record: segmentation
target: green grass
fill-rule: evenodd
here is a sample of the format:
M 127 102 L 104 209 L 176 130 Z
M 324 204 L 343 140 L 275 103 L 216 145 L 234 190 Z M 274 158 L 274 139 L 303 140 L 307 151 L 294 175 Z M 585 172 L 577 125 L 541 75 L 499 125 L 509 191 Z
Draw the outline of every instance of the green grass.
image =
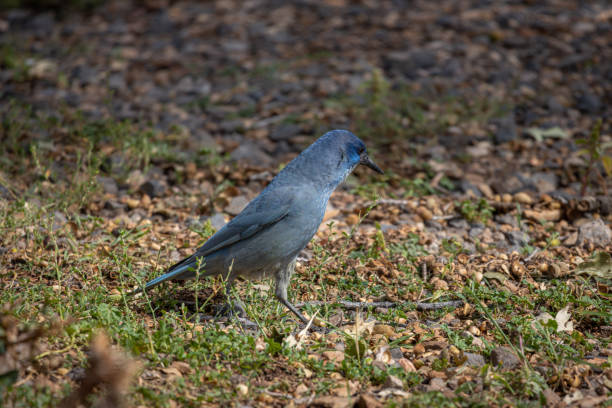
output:
M 603 278 L 580 276 L 535 281 L 528 276 L 520 279 L 508 276 L 518 290 L 485 275 L 481 281 L 456 273 L 461 268 L 486 271 L 497 258 L 490 253 L 468 254 L 461 241 L 451 237 L 439 240 L 438 251 L 431 251 L 432 236 L 408 225 L 384 234 L 379 223 L 382 210 L 372 204 L 353 228 L 331 222 L 321 239 L 311 243 L 312 259 L 299 266 L 290 286 L 290 298 L 297 302 L 320 299 L 328 304 L 304 307 L 305 312 L 327 322 L 329 334 L 309 334 L 298 349 L 290 344 L 299 329 L 295 318 L 275 300 L 272 281 L 238 283 L 233 295 L 241 299 L 257 329 L 244 329 L 235 321 L 204 320 L 223 295 L 223 281 L 218 278 L 206 278 L 186 285 L 166 284 L 136 299 L 126 296 L 129 290 L 160 274 L 169 266 L 172 251 L 196 247 L 214 232 L 209 223 L 193 224 L 174 234 L 162 229 L 193 214 L 193 198 L 201 199 L 200 192 L 159 199 L 160 206 L 181 215 L 175 218 L 129 223 L 104 217 L 98 211 L 105 201 L 95 177 L 108 172 L 107 152 L 120 152 L 127 160 L 119 175 L 161 164 L 171 168 L 198 157 L 183 157 L 170 141 L 181 143 L 181 135 L 159 135 L 145 127 L 129 122 L 91 121 L 77 114 L 59 118 L 43 118 L 24 107 L 13 106 L 2 124 L 3 139 L 7 141 L 0 182 L 14 192 L 17 199 L 0 201 L 0 255 L 2 259 L 0 304 L 8 305 L 3 313 L 16 319 L 21 329 L 62 325 L 42 339 L 45 349 L 20 362 L 20 377 L 30 366 L 36 378 L 50 381 L 24 382 L 7 377 L 8 386 L 0 390 L 15 406 L 52 406 L 77 387 L 65 374 L 87 366 L 89 341 L 102 329 L 113 342 L 140 362 L 139 379 L 126 391 L 127 406 L 168 406 L 173 401 L 182 406 L 241 403 L 287 403 L 301 383 L 314 395 L 332 395 L 351 381 L 364 390 L 378 389 L 393 375 L 410 395 L 387 402 L 387 406 L 483 406 L 496 405 L 538 406 L 547 387 L 566 394 L 566 372 L 582 363 L 593 352 L 609 345 L 598 329 L 612 324 L 610 296 L 599 288 L 610 283 Z M 486 357 L 499 345 L 512 347 L 523 360 L 522 367 L 508 372 L 491 366 L 468 370 L 464 381 L 447 394 L 428 390 L 430 379 L 425 371 L 409 372 L 400 367 L 375 361 L 381 345 L 400 349 L 415 366 L 455 374 L 463 352 L 479 353 Z M 393 336 L 354 332 L 355 314 L 343 309 L 336 300 L 369 301 L 389 299 L 404 303 L 391 309 L 372 308 L 358 312 L 362 322 L 372 321 L 393 327 Z M 413 195 L 398 175 L 391 173 L 381 183 L 355 189 L 361 204 L 378 195 L 402 197 Z M 437 197 L 468 220 L 487 222 L 494 211 L 484 201 L 455 203 L 451 198 Z M 557 333 L 554 322 L 534 323 L 534 317 L 543 311 L 554 315 L 569 304 L 576 331 Z M 417 313 L 414 301 L 441 301 L 462 298 L 470 307 Z M 227 189 L 245 181 L 229 175 L 210 198 L 213 207 Z M 417 345 L 440 340 L 449 346 L 429 354 L 416 354 Z M 558 251 L 562 245 L 549 228 L 541 251 Z M 322 353 L 341 349 L 343 362 L 329 361 Z M 479 328 L 482 347 L 464 333 L 471 327 Z M 62 140 L 41 138 L 42 130 L 51 135 L 61 132 Z M 187 364 L 180 376 L 171 368 L 178 362 Z M 426 181 L 416 195 L 431 194 Z M 0 329 L 0 346 L 6 346 L 4 329 Z M 49 368 L 53 359 L 60 358 L 59 368 Z M 422 263 L 429 264 L 426 278 L 422 274 Z M 138 191 L 127 191 L 130 197 L 140 199 Z M 222 166 L 207 162 L 215 172 Z M 363 223 L 374 226 L 367 234 Z M 598 367 L 610 368 L 610 360 Z
M 249 316 L 263 328 L 262 334 L 250 333 L 234 328 L 229 330 L 213 323 L 198 323 L 193 307 L 173 300 L 175 289 L 163 288 L 134 303 L 121 293 L 142 278 L 146 271 L 136 265 L 143 258 L 133 251 L 135 244 L 149 235 L 147 229 L 125 230 L 115 237 L 103 234 L 96 239 L 65 247 L 53 244 L 65 239 L 76 240 L 68 230 L 52 231 L 47 212 L 16 202 L 3 210 L 2 228 L 13 232 L 31 225 L 42 225 L 44 230 L 33 230 L 27 253 L 38 255 L 11 267 L 12 286 L 25 289 L 1 291 L 0 303 L 20 304 L 13 312 L 23 324 L 32 325 L 41 322 L 68 321 L 61 332 L 48 339 L 51 350 L 59 350 L 71 357 L 64 363 L 67 367 L 84 366 L 87 358 L 85 351 L 91 337 L 100 329 L 106 330 L 113 342 L 141 360 L 145 371 L 171 366 L 174 361 L 183 361 L 191 367 L 191 374 L 160 383 L 136 387 L 129 395 L 130 403 L 164 407 L 171 400 L 186 406 L 197 406 L 202 403 L 219 403 L 251 398 L 266 389 L 282 392 L 292 389 L 294 382 L 304 378 L 299 369 L 290 371 L 291 382 L 270 387 L 257 386 L 258 373 L 275 370 L 279 360 L 289 367 L 296 363 L 314 373 L 314 378 L 309 380 L 316 392 L 324 393 L 335 384 L 326 379 L 332 373 L 340 373 L 344 378 L 375 386 L 384 383 L 389 375 L 397 376 L 409 389 L 423 382 L 421 376 L 395 368 L 383 370 L 372 364 L 372 357 L 362 357 L 350 351 L 351 338 L 344 339 L 347 347 L 344 361 L 339 365 L 310 358 L 309 354 L 329 350 L 332 345 L 323 337 L 309 344 L 306 350 L 294 350 L 283 341 L 296 327 L 291 316 L 275 301 L 270 290 L 263 291 L 248 283 L 238 293 L 248 308 Z M 553 313 L 569 302 L 581 310 L 609 307 L 609 300 L 597 297 L 593 299 L 571 293 L 560 280 L 545 291 L 534 290 L 528 297 L 518 297 L 501 288 L 483 284 L 467 283 L 462 294 L 471 305 L 486 304 L 487 309 L 480 309 L 481 317 L 494 328 L 493 341 L 485 350 L 521 336 L 525 353 L 542 352 L 552 365 L 549 376 L 559 375 L 568 361 L 579 361 L 592 347 L 582 335 L 557 335 L 552 325 L 533 326 L 529 315 L 514 316 L 504 324 L 491 323 L 498 317 L 515 313 L 517 305 L 532 309 L 532 302 L 543 305 Z M 382 255 L 375 255 L 352 245 L 352 235 L 346 235 L 348 245 L 336 255 L 325 248 L 315 249 L 316 258 L 310 280 L 299 277 L 292 287 L 292 293 L 311 293 L 308 288 L 315 284 L 322 284 L 320 294 L 336 291 L 374 297 L 394 291 L 389 285 L 364 281 L 362 275 L 346 259 L 365 263 Z M 501 401 L 515 402 L 537 399 L 546 382 L 541 373 L 525 368 L 519 376 L 489 371 L 489 388 L 499 389 Z M 10 390 L 10 398 L 23 403 L 47 406 L 70 391 L 65 387 L 58 392 L 21 386 Z M 416 394 L 407 401 L 409 405 L 430 401 L 440 406 L 471 405 L 475 400 L 458 395 L 450 399 L 435 393 Z M 413 234 L 406 242 L 390 244 L 390 252 L 414 260 L 425 253 Z M 443 325 L 444 332 L 450 343 L 463 351 L 478 352 L 476 348 L 457 331 Z M 208 278 L 188 291 L 200 292 L 200 311 L 207 313 L 209 305 L 204 291 L 219 284 Z M 394 323 L 410 309 L 401 308 L 386 314 L 370 310 L 366 315 L 379 321 Z M 327 264 L 333 266 L 326 274 L 345 269 L 342 277 L 326 285 L 320 276 Z M 610 317 L 585 315 L 579 318 L 582 324 L 610 324 Z M 248 385 L 248 395 L 238 395 L 232 384 L 234 375 L 242 375 L 242 382 Z M 99 219 L 83 217 L 78 220 L 86 229 L 81 235 L 96 231 Z M 404 279 L 413 280 L 414 289 L 430 286 L 406 270 Z M 328 306 L 320 309 L 321 319 L 328 320 L 338 311 L 337 307 Z M 104 256 L 96 255 L 95 249 L 107 245 L 111 251 Z M 449 363 L 438 359 L 432 366 L 443 371 Z M 362 353 L 370 347 L 366 338 L 360 338 Z M 12 238 L 5 239 L 3 246 L 13 247 Z M 431 312 L 430 318 L 442 317 L 445 313 Z M 117 276 L 111 282 L 108 273 Z
M 465 200 L 461 202 L 456 204 L 459 209 L 460 214 L 469 222 L 479 222 L 485 225 L 492 217 L 492 208 L 484 198 L 482 198 L 476 202 L 469 200 Z

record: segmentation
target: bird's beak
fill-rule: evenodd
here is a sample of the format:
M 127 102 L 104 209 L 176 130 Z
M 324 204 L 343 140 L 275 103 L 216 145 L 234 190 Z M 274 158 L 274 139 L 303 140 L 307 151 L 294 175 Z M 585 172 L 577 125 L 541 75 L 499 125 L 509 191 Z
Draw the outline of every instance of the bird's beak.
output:
M 363 153 L 360 157 L 360 164 L 364 165 L 368 167 L 381 174 L 385 174 L 384 173 L 369 157 L 366 153 Z

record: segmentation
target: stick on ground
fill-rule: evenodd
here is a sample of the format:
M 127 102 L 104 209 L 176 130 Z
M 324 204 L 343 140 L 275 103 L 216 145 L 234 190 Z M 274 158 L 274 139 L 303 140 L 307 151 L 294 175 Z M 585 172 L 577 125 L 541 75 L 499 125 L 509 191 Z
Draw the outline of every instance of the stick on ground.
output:
M 296 304 L 296 307 L 301 307 L 309 305 L 314 306 L 331 305 L 338 304 L 347 309 L 351 310 L 355 310 L 363 308 L 373 307 L 392 308 L 399 307 L 409 303 L 382 301 L 384 302 L 362 302 L 340 301 L 333 301 L 329 302 L 323 301 L 312 301 L 308 302 L 304 302 Z M 449 307 L 458 307 L 463 306 L 464 302 L 461 300 L 453 300 L 455 301 L 437 302 L 430 303 L 420 302 L 416 302 L 416 310 L 423 311 L 437 310 Z

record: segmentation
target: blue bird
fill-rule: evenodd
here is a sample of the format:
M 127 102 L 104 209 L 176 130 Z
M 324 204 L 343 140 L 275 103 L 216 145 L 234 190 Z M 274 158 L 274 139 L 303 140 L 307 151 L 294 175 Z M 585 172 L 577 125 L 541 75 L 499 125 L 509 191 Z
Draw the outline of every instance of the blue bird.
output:
M 192 255 L 175 264 L 163 275 L 146 283 L 144 289 L 148 290 L 168 280 L 185 280 L 196 278 L 196 269 L 200 267 L 199 276 L 223 275 L 226 280 L 226 293 L 230 294 L 230 288 L 236 277 L 258 279 L 267 274 L 273 274 L 276 283 L 275 294 L 279 301 L 304 322 L 308 320 L 287 300 L 287 289 L 295 267 L 296 258 L 313 237 L 322 221 L 329 198 L 337 186 L 360 164 L 367 166 L 379 173 L 384 173 L 368 156 L 365 144 L 348 130 L 333 130 L 322 136 L 287 165 L 256 198 L 249 203 L 244 210 L 217 232 Z M 244 314 L 241 305 L 233 305 L 239 309 Z

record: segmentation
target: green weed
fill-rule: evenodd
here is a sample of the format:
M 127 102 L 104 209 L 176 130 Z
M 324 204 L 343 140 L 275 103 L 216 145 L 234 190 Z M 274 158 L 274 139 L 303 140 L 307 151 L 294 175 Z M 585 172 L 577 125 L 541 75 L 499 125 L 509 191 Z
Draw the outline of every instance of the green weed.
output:
M 612 143 L 604 143 L 601 139 L 601 133 L 602 121 L 600 118 L 594 125 L 588 138 L 583 138 L 576 140 L 576 144 L 585 147 L 577 152 L 585 157 L 586 168 L 583 175 L 580 194 L 584 197 L 589 182 L 589 178 L 596 164 L 600 162 L 609 179 L 612 175 L 612 153 L 608 153 L 608 149 L 612 148 Z M 602 175 L 600 171 L 596 171 L 600 186 L 606 196 L 608 196 L 606 179 Z
M 371 78 L 363 83 L 360 90 L 356 95 L 328 100 L 328 106 L 339 109 L 349 117 L 357 134 L 367 140 L 380 145 L 389 146 L 398 141 L 409 141 L 418 137 L 427 138 L 439 136 L 450 126 L 472 121 L 484 123 L 493 117 L 499 116 L 503 111 L 503 103 L 479 98 L 471 98 L 466 96 L 434 95 L 425 97 L 414 92 L 405 84 L 391 86 L 390 82 L 385 78 L 381 70 L 376 69 L 371 73 Z
M 486 225 L 486 224 L 492 217 L 493 213 L 493 209 L 488 203 L 486 199 L 482 198 L 475 203 L 471 200 L 465 200 L 455 204 L 456 207 L 458 207 L 460 213 L 469 223 L 475 222 L 479 222 Z

